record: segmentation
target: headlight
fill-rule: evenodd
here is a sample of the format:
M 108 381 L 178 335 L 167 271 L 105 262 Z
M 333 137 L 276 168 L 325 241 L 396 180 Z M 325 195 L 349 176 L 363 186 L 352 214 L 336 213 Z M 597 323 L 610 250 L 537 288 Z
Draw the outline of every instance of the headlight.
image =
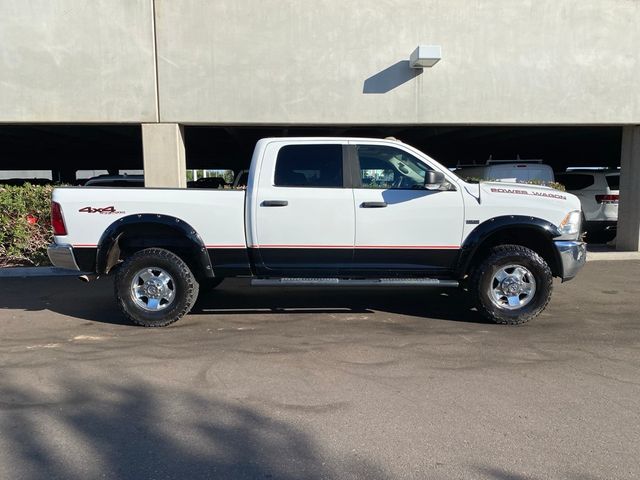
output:
M 559 223 L 559 228 L 562 235 L 561 235 L 560 239 L 576 239 L 580 233 L 581 225 L 581 219 L 582 215 L 580 210 L 576 210 L 568 213 L 563 220 Z

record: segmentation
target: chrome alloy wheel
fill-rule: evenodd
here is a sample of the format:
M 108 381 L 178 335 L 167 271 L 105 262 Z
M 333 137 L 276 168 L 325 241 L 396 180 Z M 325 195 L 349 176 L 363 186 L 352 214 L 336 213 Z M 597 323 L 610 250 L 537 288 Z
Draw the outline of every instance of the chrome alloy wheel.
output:
M 499 269 L 494 275 L 490 284 L 488 294 L 493 304 L 502 309 L 513 310 L 521 308 L 529 304 L 534 297 L 536 290 L 536 282 L 532 273 L 526 268 L 520 265 L 509 265 Z
M 173 277 L 163 269 L 158 267 L 150 267 L 139 271 L 134 275 L 131 284 L 131 291 L 132 297 L 137 306 L 147 311 L 160 311 L 165 309 L 172 304 L 175 298 L 175 283 Z

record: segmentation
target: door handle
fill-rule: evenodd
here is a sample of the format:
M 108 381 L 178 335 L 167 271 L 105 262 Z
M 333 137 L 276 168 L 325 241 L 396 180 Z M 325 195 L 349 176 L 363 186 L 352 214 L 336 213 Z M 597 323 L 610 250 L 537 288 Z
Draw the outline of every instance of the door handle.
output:
M 283 207 L 288 205 L 288 201 L 284 200 L 264 200 L 261 205 L 265 207 Z
M 387 207 L 387 203 L 385 202 L 363 202 L 361 205 L 362 208 L 383 208 Z

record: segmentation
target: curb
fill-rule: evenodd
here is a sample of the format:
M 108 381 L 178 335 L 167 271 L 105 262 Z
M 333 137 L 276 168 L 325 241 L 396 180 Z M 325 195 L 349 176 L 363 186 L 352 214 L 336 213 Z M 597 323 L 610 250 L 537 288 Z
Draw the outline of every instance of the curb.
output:
M 594 261 L 601 261 L 636 260 L 640 260 L 640 252 L 610 251 L 612 252 L 587 252 L 587 262 Z
M 83 272 L 55 267 L 8 267 L 6 268 L 0 268 L 0 278 L 16 278 L 39 277 L 58 277 L 62 276 L 67 277 L 74 276 L 76 277 L 82 275 Z

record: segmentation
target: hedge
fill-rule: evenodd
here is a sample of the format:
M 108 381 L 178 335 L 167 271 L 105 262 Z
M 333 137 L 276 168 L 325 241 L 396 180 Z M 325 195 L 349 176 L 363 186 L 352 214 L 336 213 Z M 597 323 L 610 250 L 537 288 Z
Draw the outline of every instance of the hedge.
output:
M 6 186 L 0 185 L 0 267 L 15 266 L 37 266 L 50 264 L 46 252 L 47 247 L 52 240 L 52 231 L 50 223 L 50 204 L 53 187 L 37 185 L 26 184 L 22 186 Z

